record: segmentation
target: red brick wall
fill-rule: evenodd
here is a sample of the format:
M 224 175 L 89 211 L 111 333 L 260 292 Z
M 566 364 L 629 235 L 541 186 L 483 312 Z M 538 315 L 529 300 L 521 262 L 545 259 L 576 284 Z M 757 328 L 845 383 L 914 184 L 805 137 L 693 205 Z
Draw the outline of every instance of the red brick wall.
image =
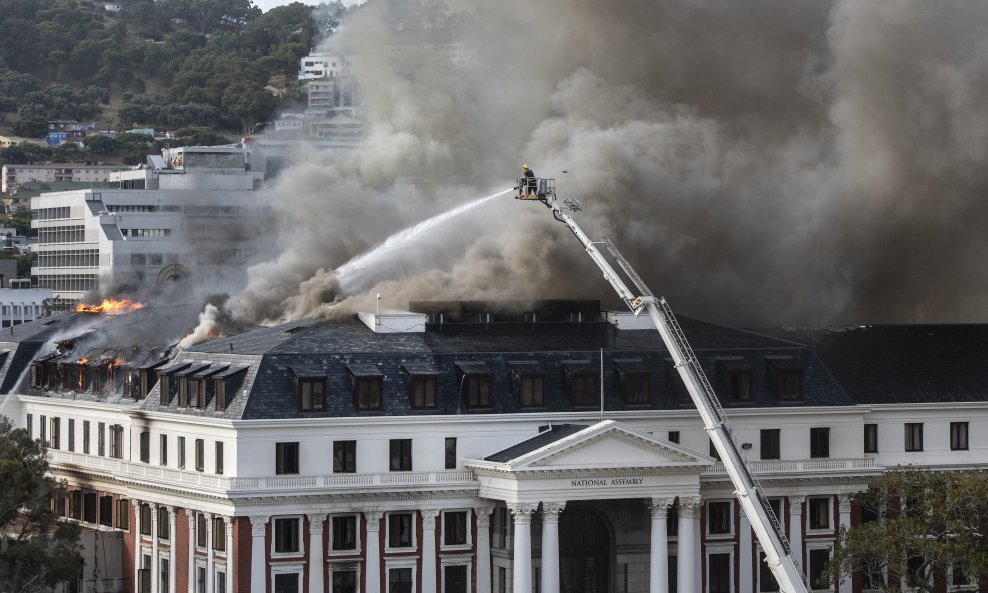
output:
M 136 588 L 133 582 L 135 567 L 135 559 L 134 555 L 135 547 L 135 541 L 139 528 L 139 522 L 135 521 L 135 505 L 133 500 L 131 500 L 129 523 L 130 521 L 130 530 L 123 533 L 123 546 L 121 564 L 121 577 L 126 584 L 126 590 L 134 593 Z
M 235 517 L 233 524 L 233 534 L 234 538 L 232 556 L 235 560 L 235 573 L 228 578 L 234 578 L 234 593 L 251 593 L 251 585 L 250 581 L 251 573 L 252 535 L 250 520 L 246 517 Z
M 175 565 L 176 585 L 176 593 L 192 593 L 188 581 L 188 573 L 189 565 L 188 558 L 190 539 L 189 535 L 188 520 L 189 512 L 185 509 L 177 509 L 176 514 L 176 532 L 175 553 L 173 556 L 173 561 Z

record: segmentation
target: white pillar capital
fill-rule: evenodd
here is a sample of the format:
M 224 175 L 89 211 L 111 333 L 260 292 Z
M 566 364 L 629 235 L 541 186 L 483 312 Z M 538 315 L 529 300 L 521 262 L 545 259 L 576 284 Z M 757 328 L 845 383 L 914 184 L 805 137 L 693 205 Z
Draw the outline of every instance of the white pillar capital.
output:
M 659 518 L 664 518 L 668 516 L 668 510 L 675 502 L 675 498 L 653 498 L 645 502 L 650 511 L 652 519 Z
M 366 572 L 364 593 L 377 593 L 381 592 L 380 543 L 380 526 L 383 512 L 376 510 L 364 511 L 366 526 L 366 538 L 367 544 L 365 562 Z
M 515 524 L 523 523 L 528 525 L 531 521 L 531 516 L 538 508 L 538 504 L 522 503 L 507 503 L 507 507 L 511 513 Z
M 490 506 L 480 506 L 474 508 L 478 528 L 489 528 L 490 524 L 490 519 L 494 508 Z
M 176 526 L 177 521 L 177 516 L 176 507 L 169 505 L 165 507 L 168 513 L 168 520 L 170 527 Z
M 805 501 L 806 498 L 805 495 L 800 495 L 796 496 L 788 496 L 789 508 L 789 515 L 802 515 L 802 505 Z
M 364 514 L 366 521 L 367 531 L 379 531 L 381 521 L 384 515 L 383 511 L 366 511 Z
M 702 499 L 699 497 L 679 497 L 679 516 L 689 518 L 699 517 L 700 508 L 702 504 Z
M 439 509 L 421 509 L 420 513 L 422 517 L 423 529 L 434 530 L 436 527 L 436 520 L 440 513 Z
M 265 537 L 266 527 L 270 517 L 266 516 L 250 516 L 249 519 L 251 526 L 251 531 L 252 537 Z M 190 526 L 193 520 L 190 515 Z
M 309 528 L 310 534 L 322 534 L 324 530 L 323 523 L 326 519 L 326 515 L 320 514 L 308 514 L 307 516 L 309 523 Z
M 323 534 L 324 530 L 323 523 L 326 518 L 326 514 L 320 513 L 308 514 L 310 538 L 309 549 L 309 593 L 323 593 L 324 589 L 325 561 L 326 559 L 323 550 Z
M 542 513 L 543 523 L 558 523 L 560 514 L 562 513 L 566 506 L 566 502 L 546 502 L 542 501 Z
M 839 508 L 839 513 L 850 513 L 852 505 L 852 496 L 845 494 L 838 496 Z
M 195 511 L 186 508 L 186 517 L 188 526 L 191 531 L 195 528 Z

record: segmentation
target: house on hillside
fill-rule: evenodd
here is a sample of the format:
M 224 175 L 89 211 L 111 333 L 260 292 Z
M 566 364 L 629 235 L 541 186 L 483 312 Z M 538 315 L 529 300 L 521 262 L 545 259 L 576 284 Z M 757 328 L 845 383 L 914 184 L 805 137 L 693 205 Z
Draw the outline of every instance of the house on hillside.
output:
M 104 11 L 112 13 L 118 13 L 122 11 L 122 7 L 121 4 L 113 3 L 104 4 Z

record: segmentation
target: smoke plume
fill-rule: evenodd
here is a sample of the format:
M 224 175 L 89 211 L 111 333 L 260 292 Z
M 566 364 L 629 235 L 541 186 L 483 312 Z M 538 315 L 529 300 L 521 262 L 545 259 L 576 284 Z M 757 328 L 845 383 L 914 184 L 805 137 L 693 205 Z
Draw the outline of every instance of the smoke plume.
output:
M 880 0 L 875 2 L 626 0 L 621 2 L 457 0 L 446 13 L 440 3 L 373 0 L 354 11 L 328 47 L 351 57 L 369 131 L 366 144 L 345 157 L 314 152 L 283 174 L 274 189 L 280 224 L 278 257 L 250 269 L 248 287 L 229 302 L 233 317 L 254 322 L 343 313 L 374 305 L 374 294 L 382 293 L 382 306 L 404 307 L 409 299 L 605 298 L 612 293 L 571 236 L 538 205 L 501 198 L 453 220 L 380 265 L 356 292 L 342 291 L 334 270 L 412 224 L 511 184 L 525 161 L 541 176 L 557 178 L 559 195 L 580 199 L 585 210 L 577 219 L 591 235 L 608 235 L 651 286 L 683 313 L 733 324 L 984 321 L 988 308 L 988 280 L 977 263 L 988 247 L 988 167 L 984 166 L 988 143 L 988 3 L 969 1 Z M 456 67 L 425 48 L 461 42 L 474 64 Z

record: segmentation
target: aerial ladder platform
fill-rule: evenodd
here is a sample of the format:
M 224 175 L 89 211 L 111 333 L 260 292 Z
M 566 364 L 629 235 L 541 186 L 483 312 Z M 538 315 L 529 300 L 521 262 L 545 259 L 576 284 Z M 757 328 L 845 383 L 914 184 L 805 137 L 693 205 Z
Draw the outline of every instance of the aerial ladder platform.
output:
M 550 209 L 555 219 L 568 227 L 620 297 L 637 317 L 644 313 L 649 316 L 659 333 L 687 390 L 703 421 L 704 428 L 719 455 L 735 489 L 735 494 L 766 556 L 765 560 L 783 593 L 807 593 L 810 589 L 777 518 L 755 476 L 742 455 L 724 411 L 688 341 L 665 298 L 656 298 L 630 264 L 607 237 L 593 242 L 577 224 L 569 212 L 579 212 L 582 208 L 576 199 L 557 200 L 554 179 L 527 177 L 518 178 L 515 199 L 540 202 Z M 615 270 L 605 254 L 605 250 L 623 273 L 624 277 Z M 625 276 L 638 291 L 633 293 L 625 282 Z

